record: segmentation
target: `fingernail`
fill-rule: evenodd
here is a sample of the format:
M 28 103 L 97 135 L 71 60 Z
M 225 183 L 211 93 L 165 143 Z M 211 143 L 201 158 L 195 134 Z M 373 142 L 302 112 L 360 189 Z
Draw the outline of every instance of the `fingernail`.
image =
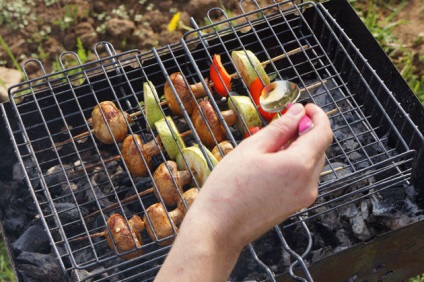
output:
M 288 106 L 288 110 L 286 114 L 288 114 L 292 116 L 296 116 L 300 114 L 303 110 L 303 106 L 301 104 L 297 103 L 295 104 L 289 104 Z
M 314 125 L 311 119 L 306 115 L 304 116 L 303 116 L 299 123 L 298 132 L 299 135 L 302 135 L 306 133 L 311 130 L 314 126 Z

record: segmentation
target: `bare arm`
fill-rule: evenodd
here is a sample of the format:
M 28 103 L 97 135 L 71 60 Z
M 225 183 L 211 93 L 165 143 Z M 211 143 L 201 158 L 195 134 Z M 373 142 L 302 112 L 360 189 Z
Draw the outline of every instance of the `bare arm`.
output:
M 305 107 L 295 103 L 286 114 L 243 142 L 220 162 L 211 174 L 185 217 L 176 240 L 168 256 L 157 277 L 157 281 L 223 281 L 227 280 L 243 247 L 260 236 L 275 225 L 282 222 L 295 212 L 312 204 L 316 200 L 318 180 L 324 163 L 325 150 L 332 140 L 332 134 L 327 115 L 318 107 L 311 104 Z M 312 119 L 315 125 L 313 129 L 305 135 L 297 136 L 298 122 L 305 113 Z

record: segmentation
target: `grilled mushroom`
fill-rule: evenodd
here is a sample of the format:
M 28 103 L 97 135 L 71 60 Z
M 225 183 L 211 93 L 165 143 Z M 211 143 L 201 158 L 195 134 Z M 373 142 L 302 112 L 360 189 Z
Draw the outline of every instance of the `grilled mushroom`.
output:
M 140 135 L 134 134 L 136 135 L 128 135 L 124 140 L 122 146 L 122 156 L 131 174 L 135 176 L 148 176 L 147 168 L 151 169 L 151 158 L 156 155 L 160 154 L 160 138 L 156 138 L 159 145 L 158 147 L 155 141 L 153 140 L 145 144 L 144 145 Z
M 182 187 L 190 183 L 192 180 L 190 172 L 186 170 L 184 171 L 177 171 L 177 164 L 173 161 L 168 161 L 161 164 L 154 172 L 153 177 L 157 187 L 154 191 L 155 195 L 159 200 L 159 193 L 165 205 L 170 206 L 175 206 L 180 198 L 179 192 L 183 194 Z
M 132 122 L 132 118 L 125 112 L 120 111 L 113 102 L 109 101 L 104 101 L 97 105 L 93 108 L 92 115 L 93 132 L 97 139 L 101 142 L 105 144 L 113 144 L 115 140 L 117 142 L 121 142 L 126 137 L 128 130 L 126 120 L 128 120 L 128 122 Z
M 221 141 L 218 145 L 213 148 L 212 153 L 217 160 L 218 161 L 219 161 L 230 152 L 234 149 L 233 145 L 227 140 Z
M 157 242 L 159 245 L 163 246 L 171 244 L 176 236 L 171 236 L 178 232 L 178 226 L 182 221 L 186 212 L 186 208 L 183 201 L 180 199 L 175 210 L 172 211 L 167 214 L 166 210 L 161 203 L 157 203 L 152 205 L 147 209 L 145 214 L 143 220 L 145 224 L 147 232 L 149 236 L 152 240 Z M 192 188 L 183 193 L 183 198 L 186 203 L 188 208 L 192 204 L 197 195 L 198 191 L 197 188 Z
M 197 107 L 194 108 L 191 118 L 196 129 L 203 144 L 209 147 L 213 147 L 215 144 L 215 138 L 218 143 L 226 139 L 226 133 L 224 128 L 217 114 L 211 104 L 208 100 L 204 100 L 199 103 L 199 108 Z M 230 126 L 236 123 L 237 117 L 231 109 L 227 111 L 222 111 L 221 114 L 226 122 Z M 206 121 L 212 131 L 212 135 L 207 126 Z
M 190 115 L 195 107 L 195 99 L 203 97 L 206 95 L 206 91 L 201 82 L 192 85 L 188 85 L 185 80 L 183 76 L 179 71 L 170 75 L 170 79 L 175 89 L 175 90 L 188 114 Z M 183 116 L 182 110 L 174 93 L 171 87 L 167 81 L 164 86 L 164 94 L 168 103 L 169 107 L 173 113 L 179 116 Z M 206 78 L 206 84 L 209 85 L 209 84 Z
M 144 223 L 139 216 L 135 215 L 130 219 L 128 220 L 128 224 L 123 216 L 119 214 L 112 214 L 107 221 L 108 227 L 112 236 L 112 239 L 107 230 L 103 231 L 108 245 L 112 250 L 116 250 L 118 254 L 124 252 L 139 248 L 143 245 L 143 242 L 141 234 L 145 227 Z M 138 250 L 122 256 L 123 259 L 127 260 L 143 255 L 143 249 L 138 249 Z

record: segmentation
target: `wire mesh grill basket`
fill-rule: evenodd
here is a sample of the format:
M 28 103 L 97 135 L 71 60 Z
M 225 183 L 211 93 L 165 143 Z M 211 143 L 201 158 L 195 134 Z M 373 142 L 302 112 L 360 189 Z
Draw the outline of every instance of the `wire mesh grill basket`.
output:
M 185 146 L 198 146 L 207 168 L 211 171 L 215 164 L 202 137 L 193 123 L 189 111 L 172 86 L 171 74 L 182 73 L 185 85 L 200 85 L 205 90 L 204 97 L 198 99 L 192 89 L 189 94 L 195 102 L 196 109 L 203 100 L 208 100 L 224 128 L 226 138 L 234 147 L 241 142 L 250 126 L 235 100 L 240 96 L 247 97 L 258 112 L 246 81 L 242 80 L 231 55 L 234 51 L 253 52 L 262 64 L 269 77 L 276 80 L 286 79 L 295 82 L 301 89 L 300 103 L 316 103 L 328 113 L 334 134 L 334 140 L 327 153 L 325 171 L 320 178 L 318 199 L 315 205 L 296 214 L 286 222 L 269 231 L 275 238 L 273 248 L 263 251 L 263 245 L 254 242 L 247 247 L 240 260 L 244 262 L 251 259 L 253 265 L 250 270 L 238 265 L 231 277 L 236 280 L 247 278 L 238 272 L 257 272 L 258 279 L 273 280 L 278 275 L 288 271 L 295 277 L 293 270 L 298 264 L 303 267 L 305 279 L 311 280 L 304 259 L 310 253 L 312 238 L 307 224 L 328 212 L 371 196 L 385 189 L 415 180 L 416 158 L 422 154 L 423 137 L 405 111 L 336 22 L 321 5 L 310 3 L 295 4 L 291 1 L 284 1 L 267 7 L 258 7 L 253 11 L 244 11 L 241 16 L 229 18 L 222 9 L 213 9 L 207 14 L 212 24 L 199 28 L 193 19 L 194 30 L 188 33 L 177 43 L 146 52 L 135 50 L 117 54 L 110 43 L 102 42 L 95 46 L 97 61 L 83 64 L 19 84 L 8 91 L 14 112 L 2 112 L 9 121 L 16 119 L 17 123 L 9 122 L 9 129 L 27 181 L 66 278 L 72 280 L 152 280 L 159 269 L 170 248 L 166 243 L 172 241 L 177 233 L 177 227 L 173 225 L 171 235 L 161 238 L 153 231 L 153 239 L 143 232 L 143 244 L 125 252 L 118 253 L 116 243 L 109 249 L 104 236 L 94 238 L 89 236 L 98 233 L 109 234 L 108 219 L 112 214 L 121 214 L 127 227 L 133 215 L 144 216 L 148 207 L 159 202 L 171 213 L 172 208 L 167 207 L 162 196 L 150 192 L 159 188 L 153 174 L 159 165 L 171 159 L 170 153 L 161 146 L 156 129 L 148 125 L 144 108 L 144 94 L 143 83 L 150 81 L 159 95 L 156 101 L 163 117 L 169 116 L 165 123 L 178 147 L 176 153 L 182 153 L 184 147 L 177 141 L 179 132 L 189 132 L 182 137 Z M 142 158 L 148 172 L 142 177 L 133 175 L 123 160 L 122 143 L 100 144 L 93 131 L 90 118 L 94 107 L 104 101 L 113 101 L 118 109 L 132 115 L 132 121 L 126 120 L 129 135 L 139 135 L 144 144 L 150 144 L 157 153 Z M 226 70 L 234 74 L 227 98 L 222 98 L 210 87 L 208 77 L 214 54 L 219 54 Z M 275 266 L 265 257 L 272 252 L 280 252 L 284 249 L 292 256 L 291 264 Z M 166 84 L 170 85 L 181 113 L 178 117 L 161 97 Z M 222 112 L 232 108 L 238 125 L 227 124 Z M 305 239 L 294 248 L 289 236 L 299 231 Z M 200 188 L 203 182 L 191 168 L 192 187 Z M 206 129 L 212 134 L 214 145 L 219 143 L 210 124 L 206 122 Z M 211 13 L 223 14 L 224 20 L 217 22 L 212 21 Z M 68 52 L 59 57 L 61 63 L 66 55 L 78 58 L 75 53 Z M 135 253 L 139 254 L 128 261 L 121 257 Z M 147 216 L 145 224 L 152 226 L 152 219 Z M 263 127 L 269 122 L 259 117 Z M 137 147 L 137 153 L 141 155 L 143 146 Z M 182 162 L 188 165 L 189 161 L 182 156 Z M 182 199 L 182 191 L 177 195 Z

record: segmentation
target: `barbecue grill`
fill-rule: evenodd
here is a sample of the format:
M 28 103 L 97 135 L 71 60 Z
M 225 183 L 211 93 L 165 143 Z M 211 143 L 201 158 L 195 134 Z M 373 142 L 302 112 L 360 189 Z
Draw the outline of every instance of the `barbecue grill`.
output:
M 209 100 L 224 127 L 227 138 L 234 147 L 241 142 L 248 125 L 233 99 L 239 95 L 254 99 L 231 58 L 231 51 L 252 51 L 261 62 L 269 61 L 264 70 L 274 79 L 286 79 L 294 82 L 303 90 L 298 102 L 316 104 L 329 113 L 335 140 L 327 151 L 324 172 L 320 178 L 318 200 L 313 206 L 301 211 L 245 248 L 231 276 L 230 280 L 285 280 L 291 278 L 311 280 L 404 279 L 423 271 L 419 266 L 423 245 L 415 237 L 423 229 L 421 205 L 424 138 L 418 127 L 423 127 L 423 109 L 360 22 L 346 1 L 331 1 L 325 4 L 282 2 L 244 12 L 241 0 L 242 15 L 230 19 L 221 8 L 212 9 L 208 14 L 211 24 L 200 28 L 193 19 L 194 30 L 189 32 L 177 43 L 146 52 L 135 50 L 119 53 L 108 42 L 100 42 L 94 47 L 98 60 L 26 81 L 9 89 L 10 102 L 1 105 L 3 118 L 17 157 L 24 186 L 29 188 L 38 218 L 42 223 L 60 272 L 59 279 L 77 281 L 106 281 L 153 280 L 171 246 L 165 244 L 177 235 L 177 227 L 169 237 L 160 238 L 153 229 L 154 240 L 142 232 L 144 244 L 124 253 L 108 247 L 105 237 L 89 237 L 100 232 L 110 233 L 107 222 L 111 214 L 122 214 L 127 225 L 133 215 L 144 216 L 148 207 L 158 202 L 165 205 L 162 197 L 144 191 L 158 186 L 153 176 L 156 168 L 171 157 L 156 138 L 158 132 L 147 124 L 143 101 L 143 82 L 151 81 L 158 93 L 162 93 L 166 83 L 172 85 L 170 74 L 181 72 L 187 85 L 200 83 L 206 91 L 206 96 L 195 101 L 198 108 L 201 100 Z M 90 119 L 93 108 L 103 101 L 113 101 L 119 109 L 133 116 L 133 122 L 127 121 L 130 135 L 140 135 L 145 144 L 151 140 L 160 152 L 153 157 L 146 177 L 134 177 L 123 160 L 120 141 L 107 145 L 100 143 L 93 134 Z M 162 115 L 172 117 L 165 123 L 170 129 L 173 121 L 180 132 L 190 131 L 183 136 L 186 146 L 198 146 L 210 171 L 215 165 L 175 88 L 171 88 L 182 111 L 182 117 L 175 116 L 167 104 L 160 101 Z M 235 75 L 228 98 L 222 98 L 210 87 L 207 79 L 213 54 L 219 54 L 226 69 Z M 227 125 L 221 112 L 233 105 L 240 126 Z M 195 170 L 191 168 L 192 186 L 202 188 Z M 225 19 L 218 22 L 212 20 L 212 13 L 223 15 Z M 140 251 L 144 252 L 127 261 L 122 257 Z M 59 57 L 61 63 L 66 56 L 78 57 L 75 53 L 67 52 Z M 18 276 L 24 281 L 25 271 L 17 268 Z M 40 62 L 33 60 L 25 64 L 35 64 L 44 69 Z M 213 136 L 212 126 L 208 124 L 207 128 Z M 189 164 L 183 154 L 182 163 Z M 146 226 L 153 223 L 148 216 Z M 1 179 L 8 180 L 7 171 Z M 381 71 L 372 69 L 380 64 Z M 178 139 L 173 130 L 172 138 Z M 24 264 L 21 257 L 17 264 Z

